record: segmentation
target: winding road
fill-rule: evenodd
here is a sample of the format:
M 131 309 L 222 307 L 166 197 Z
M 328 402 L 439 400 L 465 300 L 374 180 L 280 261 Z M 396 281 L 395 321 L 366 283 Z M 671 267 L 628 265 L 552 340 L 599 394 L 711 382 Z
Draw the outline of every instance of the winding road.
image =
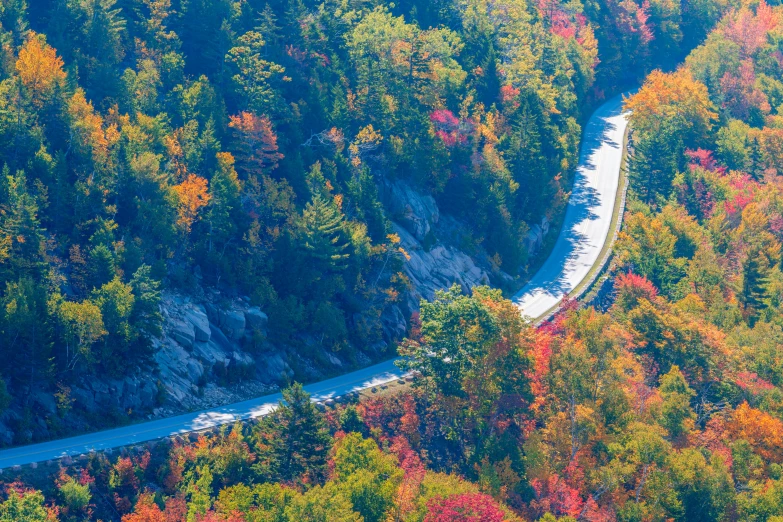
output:
M 591 271 L 601 260 L 601 256 L 605 243 L 612 239 L 613 214 L 618 193 L 623 154 L 623 144 L 627 123 L 627 114 L 623 113 L 622 94 L 613 98 L 597 109 L 591 117 L 584 131 L 581 145 L 579 162 L 563 224 L 555 245 L 546 262 L 527 284 L 512 299 L 523 314 L 534 320 L 542 318 L 555 309 L 566 295 L 571 295 L 583 281 L 589 277 Z
M 561 233 L 552 252 L 544 266 L 513 299 L 525 316 L 538 319 L 557 306 L 564 294 L 569 294 L 589 275 L 591 268 L 597 264 L 605 243 L 609 239 L 613 212 L 618 190 L 623 151 L 623 138 L 627 123 L 622 111 L 622 97 L 618 96 L 601 106 L 591 117 L 584 132 L 579 165 Z M 84 435 L 0 451 L 0 470 L 45 461 L 128 446 L 268 415 L 283 397 L 278 393 L 221 407 Z M 323 401 L 400 379 L 405 375 L 390 360 L 349 374 L 305 386 L 315 401 Z

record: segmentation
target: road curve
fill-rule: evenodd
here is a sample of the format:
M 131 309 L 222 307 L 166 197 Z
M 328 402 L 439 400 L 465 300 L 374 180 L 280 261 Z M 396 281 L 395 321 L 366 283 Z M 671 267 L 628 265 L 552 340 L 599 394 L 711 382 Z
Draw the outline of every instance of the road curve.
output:
M 587 278 L 591 270 L 598 262 L 606 241 L 610 240 L 613 212 L 619 188 L 620 170 L 622 165 L 624 136 L 627 125 L 627 114 L 623 113 L 622 102 L 623 95 L 618 95 L 599 107 L 591 117 L 584 131 L 580 152 L 579 165 L 575 174 L 574 184 L 560 234 L 553 249 L 544 265 L 512 299 L 524 315 L 534 320 L 541 318 L 560 303 L 564 295 L 569 295 Z
M 617 191 L 622 154 L 622 144 L 626 123 L 621 111 L 622 97 L 616 97 L 599 108 L 591 118 L 584 133 L 579 166 L 561 234 L 552 253 L 543 267 L 514 299 L 524 315 L 537 318 L 558 304 L 563 295 L 572 291 L 588 274 L 598 257 L 608 236 Z M 128 446 L 260 417 L 272 411 L 282 398 L 280 393 L 221 407 L 84 435 L 0 451 L 0 470 L 17 466 Z M 322 401 L 375 386 L 379 386 L 402 378 L 405 374 L 395 366 L 392 360 L 348 374 L 306 386 L 314 401 Z

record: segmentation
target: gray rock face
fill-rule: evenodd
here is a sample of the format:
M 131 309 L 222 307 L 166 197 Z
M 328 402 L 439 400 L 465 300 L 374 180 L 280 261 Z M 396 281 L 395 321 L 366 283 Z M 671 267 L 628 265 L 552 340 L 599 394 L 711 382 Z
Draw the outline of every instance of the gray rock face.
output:
M 220 320 L 219 327 L 226 335 L 228 337 L 233 340 L 238 340 L 242 338 L 245 328 L 245 315 L 242 311 L 236 310 L 222 310 L 220 313 Z
M 267 314 L 261 311 L 259 307 L 253 307 L 245 311 L 246 324 L 250 328 L 259 331 L 266 331 L 267 329 L 269 320 Z
M 50 394 L 39 391 L 40 392 L 35 392 L 32 396 L 32 402 L 39 408 L 48 415 L 55 415 L 57 412 L 57 406 L 53 396 Z
M 214 367 L 217 363 L 223 366 L 227 366 L 229 356 L 218 344 L 213 341 L 203 343 L 195 343 L 193 352 L 195 356 L 206 363 L 210 367 Z
M 441 216 L 435 201 L 431 196 L 421 194 L 403 181 L 398 180 L 393 182 L 386 181 L 382 188 L 383 200 L 393 222 L 393 231 L 400 236 L 402 246 L 410 256 L 410 260 L 404 263 L 404 269 L 413 284 L 413 291 L 408 294 L 405 308 L 407 312 L 418 310 L 420 299 L 434 299 L 435 291 L 448 288 L 456 283 L 467 293 L 473 286 L 490 284 L 489 262 L 485 261 L 481 266 L 470 256 L 449 242 L 457 243 L 461 235 L 465 234 L 464 226 L 449 216 Z M 398 316 L 397 312 L 387 312 L 384 318 L 384 338 L 396 340 L 406 326 L 402 312 Z M 424 240 L 432 231 L 439 240 L 447 237 L 448 241 L 439 241 L 427 250 L 423 245 Z M 497 277 L 504 279 L 512 277 L 499 271 Z
M 85 412 L 92 413 L 97 411 L 97 406 L 93 392 L 85 387 L 77 386 L 72 386 L 70 396 L 73 401 L 73 407 Z
M 548 234 L 550 228 L 550 224 L 547 218 L 543 216 L 541 224 L 534 224 L 530 229 L 524 240 L 529 256 L 533 256 L 539 251 L 543 244 L 544 237 Z
M 381 318 L 384 336 L 384 338 L 392 340 L 400 340 L 407 334 L 407 322 L 398 305 L 392 305 L 386 308 Z
M 195 340 L 199 342 L 206 342 L 210 340 L 211 332 L 207 315 L 203 307 L 196 307 L 185 312 L 185 319 L 192 324 L 195 334 Z
M 167 322 L 168 331 L 169 335 L 185 348 L 191 348 L 196 338 L 193 322 L 174 319 Z
M 233 348 L 232 343 L 226 336 L 221 329 L 214 325 L 210 324 L 211 330 L 211 338 L 210 340 L 226 351 L 231 351 Z
M 276 382 L 281 383 L 285 381 L 286 377 L 293 377 L 294 372 L 285 361 L 280 354 L 273 354 L 262 358 L 259 362 L 258 373 L 260 379 L 266 382 Z
M 204 372 L 203 364 L 196 358 L 195 351 L 191 353 L 185 350 L 177 343 L 164 341 L 158 348 L 155 354 L 155 359 L 158 365 L 160 380 L 164 387 L 169 400 L 181 404 L 186 407 L 191 405 L 193 393 Z M 154 389 L 151 394 L 153 398 L 158 390 Z
M 416 191 L 406 183 L 400 180 L 392 182 L 387 181 L 383 187 L 382 194 L 385 205 L 391 218 L 418 240 L 422 241 L 432 229 L 434 225 L 438 223 L 440 216 L 439 210 L 433 196 L 424 195 Z
M 456 283 L 466 292 L 475 286 L 489 284 L 490 280 L 489 274 L 484 270 L 476 265 L 473 259 L 463 252 L 452 246 L 438 244 L 428 251 L 410 234 L 398 225 L 393 223 L 394 230 L 401 238 L 401 245 L 410 256 L 410 260 L 404 264 L 405 272 L 411 280 L 415 289 L 410 297 L 413 301 L 410 305 L 412 309 L 418 309 L 418 302 L 422 297 L 429 300 L 434 298 L 436 290 L 446 289 Z

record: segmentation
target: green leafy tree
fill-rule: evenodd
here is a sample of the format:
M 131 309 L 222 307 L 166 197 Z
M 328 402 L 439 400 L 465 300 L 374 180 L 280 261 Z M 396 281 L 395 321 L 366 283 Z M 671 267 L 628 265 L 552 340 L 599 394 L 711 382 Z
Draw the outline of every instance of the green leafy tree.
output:
M 277 90 L 277 85 L 284 80 L 285 67 L 263 59 L 265 42 L 261 34 L 251 30 L 237 39 L 237 45 L 228 51 L 227 60 L 236 72 L 232 78 L 238 93 L 246 102 L 247 106 L 253 111 L 259 114 L 279 114 L 282 110 L 280 95 Z
M 80 303 L 67 301 L 59 304 L 57 308 L 59 320 L 65 337 L 65 352 L 63 356 L 64 368 L 72 370 L 81 359 L 88 364 L 94 362 L 93 345 L 106 334 L 100 308 L 95 304 L 89 301 L 84 301 Z
M 698 449 L 688 448 L 671 454 L 669 458 L 669 466 L 673 483 L 682 504 L 682 520 L 702 522 L 721 520 L 731 508 L 734 495 L 734 490 L 731 476 L 720 458 L 714 455 L 708 458 Z
M 67 35 L 79 44 L 75 52 L 81 71 L 84 71 L 86 85 L 94 99 L 101 100 L 105 97 L 117 95 L 119 87 L 119 65 L 126 54 L 122 40 L 126 30 L 126 20 L 121 9 L 117 4 L 117 0 L 78 0 L 66 3 L 72 23 L 72 33 Z M 63 42 L 57 41 L 56 46 L 70 47 Z
M 289 520 L 295 520 L 305 522 L 359 522 L 363 520 L 360 514 L 354 511 L 350 501 L 335 484 L 329 483 L 325 486 L 316 486 L 301 496 L 295 498 L 286 510 L 286 514 Z
M 90 505 L 92 499 L 92 495 L 89 483 L 82 483 L 69 475 L 61 476 L 61 481 L 58 485 L 58 493 L 67 508 L 69 515 L 73 517 L 84 516 L 87 509 Z
M 769 268 L 763 257 L 763 255 L 756 247 L 747 253 L 747 256 L 742 264 L 742 283 L 739 298 L 751 320 L 757 317 L 758 313 L 765 308 L 766 304 Z
M 106 333 L 103 337 L 100 353 L 97 358 L 101 365 L 112 374 L 119 374 L 126 370 L 128 363 L 136 362 L 133 360 L 140 355 L 132 350 L 139 334 L 130 321 L 134 306 L 135 300 L 132 287 L 123 282 L 116 276 L 114 279 L 93 291 L 91 297 L 92 302 L 99 308 Z
M 461 289 L 455 284 L 447 291 L 438 291 L 433 302 L 422 301 L 420 314 L 421 322 L 421 341 L 407 341 L 401 352 L 408 358 L 405 362 L 406 367 L 420 372 L 422 376 L 431 379 L 440 391 L 446 395 L 463 395 L 463 381 L 476 366 L 481 358 L 490 351 L 490 346 L 498 341 L 499 329 L 489 309 L 478 300 L 462 294 Z
M 365 522 L 379 522 L 385 520 L 386 514 L 394 504 L 396 492 L 402 480 L 403 473 L 393 456 L 383 454 L 372 439 L 363 439 L 359 433 L 351 433 L 337 443 L 335 448 L 334 461 L 334 480 L 337 484 L 337 489 L 350 499 L 354 510 L 360 514 Z
M 350 253 L 349 248 L 350 244 L 347 239 L 345 232 L 344 216 L 336 206 L 328 202 L 317 192 L 306 206 L 302 215 L 301 228 L 303 249 L 322 272 L 336 271 L 344 267 Z
M 51 376 L 53 368 L 52 361 L 53 340 L 52 321 L 49 313 L 46 290 L 29 278 L 23 278 L 18 281 L 7 283 L 5 290 L 0 299 L 0 338 L 6 350 L 3 360 L 0 364 L 4 374 L 32 389 L 37 386 L 46 383 Z
M 30 192 L 27 178 L 21 170 L 15 175 L 11 175 L 6 164 L 3 170 L 0 182 L 0 260 L 6 261 L 0 264 L 0 280 L 5 282 L 26 276 L 39 280 L 43 274 L 45 247 L 43 232 L 38 217 L 38 203 L 35 196 Z
M 213 484 L 214 476 L 208 465 L 198 467 L 194 472 L 197 477 L 189 483 L 186 491 L 186 495 L 189 500 L 187 518 L 190 521 L 196 521 L 201 516 L 205 515 L 212 505 L 213 501 Z
M 152 339 L 160 335 L 163 318 L 160 312 L 159 305 L 161 300 L 160 283 L 151 277 L 151 267 L 147 265 L 141 265 L 134 273 L 129 283 L 134 296 L 131 322 L 138 331 L 139 341 L 148 345 Z
M 673 365 L 669 372 L 661 377 L 660 386 L 660 392 L 663 399 L 660 423 L 668 432 L 671 439 L 676 439 L 689 432 L 692 428 L 695 415 L 690 405 L 691 398 L 696 394 L 689 386 L 678 366 Z
M 90 250 L 87 268 L 89 275 L 89 285 L 93 288 L 98 288 L 111 281 L 115 278 L 116 268 L 114 255 L 108 247 L 101 243 Z
M 0 503 L 0 522 L 50 522 L 57 519 L 55 514 L 44 506 L 45 499 L 43 494 L 39 491 L 32 490 L 20 491 L 15 488 L 11 487 L 8 492 L 8 498 L 4 502 Z

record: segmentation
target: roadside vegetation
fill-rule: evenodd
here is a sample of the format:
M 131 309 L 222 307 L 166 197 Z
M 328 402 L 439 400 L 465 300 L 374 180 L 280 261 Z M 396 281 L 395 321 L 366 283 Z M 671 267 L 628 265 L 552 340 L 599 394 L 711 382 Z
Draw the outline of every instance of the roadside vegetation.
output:
M 6 471 L 0 521 L 120 520 L 124 522 L 295 521 L 783 521 L 783 172 L 783 8 L 760 1 L 735 6 L 719 2 L 575 4 L 465 1 L 377 6 L 372 2 L 266 4 L 187 2 L 173 9 L 167 1 L 115 2 L 67 2 L 57 16 L 46 2 L 3 4 L 4 43 L 2 157 L 8 164 L 0 195 L 0 259 L 3 374 L 13 398 L 35 375 L 61 378 L 67 371 L 109 371 L 124 352 L 129 364 L 142 364 L 145 344 L 155 330 L 158 286 L 187 285 L 190 268 L 199 265 L 206 283 L 234 289 L 249 284 L 299 328 L 324 327 L 338 345 L 350 296 L 371 299 L 361 281 L 377 280 L 379 261 L 392 246 L 373 189 L 373 176 L 404 172 L 468 219 L 478 239 L 506 267 L 525 259 L 512 240 L 526 219 L 564 204 L 566 178 L 575 158 L 580 112 L 609 86 L 650 73 L 627 103 L 631 118 L 628 209 L 617 246 L 613 304 L 605 312 L 567 301 L 552 321 L 534 328 L 498 290 L 478 286 L 467 296 L 456 286 L 423 303 L 399 349 L 418 376 L 412 388 L 319 411 L 297 384 L 285 391 L 286 404 L 260 423 L 119 455 L 98 455 L 29 477 Z M 307 266 L 294 282 L 282 277 L 281 266 Z M 394 299 L 394 278 L 374 290 Z M 80 266 L 71 253 L 88 253 Z M 222 264 L 219 250 L 237 264 Z
M 411 288 L 402 268 L 406 258 L 384 212 L 380 195 L 384 180 L 401 179 L 435 198 L 442 210 L 466 222 L 470 236 L 460 239 L 467 249 L 483 247 L 495 267 L 517 276 L 529 264 L 523 240 L 529 224 L 558 217 L 567 200 L 569 181 L 578 156 L 581 119 L 618 86 L 636 84 L 652 67 L 673 67 L 731 5 L 712 0 L 692 5 L 608 0 L 599 2 L 443 0 L 433 2 L 204 0 L 13 0 L 0 4 L 0 347 L 0 407 L 13 403 L 16 442 L 26 442 L 36 413 L 28 408 L 31 395 L 44 394 L 56 399 L 60 415 L 69 415 L 69 385 L 84 375 L 117 376 L 154 369 L 154 338 L 161 332 L 160 292 L 219 291 L 226 299 L 244 295 L 270 315 L 269 341 L 300 351 L 329 350 L 359 360 L 356 350 L 377 341 L 382 311 Z M 303 341 L 310 333 L 319 341 L 316 348 Z M 49 429 L 56 433 L 59 422 L 53 417 Z

